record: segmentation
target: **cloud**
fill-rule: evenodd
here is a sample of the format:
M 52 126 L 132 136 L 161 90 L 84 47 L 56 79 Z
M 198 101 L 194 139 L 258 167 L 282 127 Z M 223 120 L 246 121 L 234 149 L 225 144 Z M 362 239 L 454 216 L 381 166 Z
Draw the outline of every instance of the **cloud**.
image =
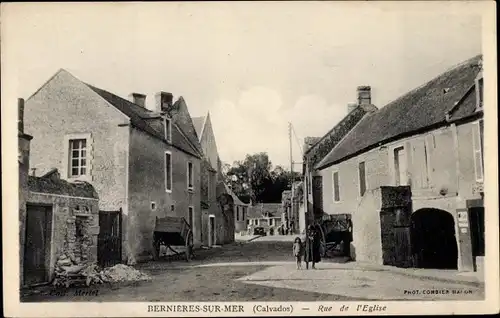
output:
M 295 162 L 301 162 L 302 158 L 301 148 L 303 143 L 303 138 L 307 136 L 321 136 L 334 126 L 346 113 L 346 107 L 339 107 L 335 105 L 330 105 L 323 97 L 316 95 L 307 95 L 299 97 L 292 107 L 284 107 L 282 97 L 277 90 L 265 87 L 256 86 L 240 92 L 237 101 L 221 100 L 216 102 L 210 111 L 221 159 L 226 162 L 232 163 L 236 160 L 243 160 L 246 155 L 264 151 L 268 153 L 273 164 L 285 166 L 288 170 L 290 166 L 288 130 L 288 122 L 292 123 L 295 133 L 292 137 L 293 158 Z M 295 165 L 294 170 L 301 170 L 300 165 Z

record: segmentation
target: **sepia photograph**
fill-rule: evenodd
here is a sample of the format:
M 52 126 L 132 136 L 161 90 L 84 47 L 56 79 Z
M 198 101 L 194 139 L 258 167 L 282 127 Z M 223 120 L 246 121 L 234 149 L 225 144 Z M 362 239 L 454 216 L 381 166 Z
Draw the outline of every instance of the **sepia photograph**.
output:
M 3 272 L 5 316 L 90 316 L 228 316 L 494 313 L 499 311 L 497 124 L 495 7 L 492 1 L 369 2 L 343 1 L 253 2 L 203 2 L 1 3 Z

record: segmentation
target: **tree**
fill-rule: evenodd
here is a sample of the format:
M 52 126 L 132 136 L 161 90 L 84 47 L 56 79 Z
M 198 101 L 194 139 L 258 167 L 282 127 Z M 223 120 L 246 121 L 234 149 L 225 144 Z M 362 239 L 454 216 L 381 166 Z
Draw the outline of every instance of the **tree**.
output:
M 239 196 L 241 200 L 247 199 L 253 202 L 281 202 L 281 195 L 284 190 L 291 189 L 292 175 L 289 171 L 284 170 L 281 166 L 277 166 L 273 169 L 267 153 L 263 152 L 251 155 L 247 155 L 244 161 L 236 161 L 227 171 L 225 178 L 227 184 L 231 185 L 234 193 Z M 294 172 L 293 176 L 294 180 L 300 180 L 300 173 Z

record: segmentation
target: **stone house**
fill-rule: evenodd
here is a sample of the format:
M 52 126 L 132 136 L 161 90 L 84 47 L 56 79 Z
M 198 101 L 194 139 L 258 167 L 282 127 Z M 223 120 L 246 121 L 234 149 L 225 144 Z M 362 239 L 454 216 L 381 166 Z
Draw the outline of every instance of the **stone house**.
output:
M 204 245 L 209 246 L 230 243 L 234 241 L 235 225 L 235 220 L 234 210 L 237 202 L 223 181 L 221 162 L 219 156 L 215 137 L 209 112 L 206 116 L 196 117 L 192 119 L 198 141 L 202 150 L 203 158 L 201 166 L 202 212 L 202 241 Z
M 305 200 L 303 211 L 299 216 L 300 232 L 304 231 L 308 224 L 321 220 L 324 213 L 329 213 L 324 211 L 323 200 L 322 175 L 315 167 L 360 121 L 361 119 L 377 110 L 371 101 L 371 86 L 359 86 L 357 89 L 357 102 L 347 104 L 347 115 L 329 131 L 323 137 L 306 137 L 304 141 L 303 169 L 305 188 L 304 194 Z
M 20 245 L 20 287 L 30 286 L 49 282 L 53 279 L 57 258 L 63 255 L 77 264 L 90 263 L 97 261 L 97 236 L 99 232 L 98 221 L 98 196 L 91 184 L 85 182 L 71 183 L 61 180 L 57 170 L 53 170 L 40 177 L 29 176 L 30 144 L 33 137 L 24 133 L 23 116 L 24 100 L 19 99 L 18 153 L 19 173 L 19 219 L 20 229 L 19 233 Z
M 99 220 L 106 223 L 100 234 L 117 240 L 119 246 L 113 249 L 116 253 L 102 253 L 115 262 L 123 261 L 131 264 L 152 258 L 153 242 L 153 232 L 156 217 L 171 216 L 185 217 L 193 229 L 195 246 L 201 244 L 200 169 L 201 152 L 185 101 L 181 96 L 174 104 L 172 94 L 163 92 L 156 94 L 154 111 L 145 108 L 146 95 L 133 93 L 128 100 L 81 81 L 65 70 L 60 70 L 26 101 L 25 122 L 27 133 L 37 136 L 43 136 L 31 149 L 30 164 L 38 174 L 43 174 L 56 167 L 61 173 L 61 178 L 68 181 L 78 180 L 91 182 L 99 195 Z
M 290 229 L 292 233 L 305 233 L 306 223 L 305 216 L 306 218 L 304 199 L 304 182 L 300 181 L 292 182 L 292 190 L 286 190 L 282 192 L 282 223 Z
M 351 255 L 354 259 L 403 267 L 442 268 L 458 269 L 462 271 L 481 270 L 484 255 L 483 156 L 483 85 L 481 56 L 477 56 L 455 67 L 363 118 L 315 167 L 322 177 L 324 211 L 329 214 L 350 214 L 352 218 L 353 236 Z
M 256 205 L 248 207 L 247 220 L 247 230 L 251 233 L 249 234 L 254 234 L 254 229 L 258 227 L 263 227 L 267 235 L 278 235 L 278 230 L 283 223 L 282 220 L 283 208 L 281 203 L 261 203 Z

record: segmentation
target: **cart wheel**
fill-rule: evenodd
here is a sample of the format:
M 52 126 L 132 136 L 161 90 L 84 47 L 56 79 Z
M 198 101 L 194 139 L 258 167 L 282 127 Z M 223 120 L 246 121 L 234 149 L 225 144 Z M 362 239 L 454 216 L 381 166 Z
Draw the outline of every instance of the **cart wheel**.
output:
M 321 257 L 325 258 L 327 255 L 327 248 L 326 237 L 322 227 L 320 226 L 317 227 L 319 228 L 321 233 L 320 242 L 321 246 L 319 247 L 323 250 L 320 250 Z
M 327 247 L 325 242 L 323 241 L 321 241 L 320 250 L 321 254 L 320 252 L 322 258 L 326 258 L 327 254 Z
M 186 241 L 186 261 L 188 261 L 188 262 L 192 259 L 193 253 L 193 244 L 194 246 L 193 239 L 193 234 L 190 230 L 187 238 Z
M 154 260 L 158 260 L 159 258 L 160 248 L 160 244 L 158 240 L 154 240 L 153 245 L 153 258 Z

